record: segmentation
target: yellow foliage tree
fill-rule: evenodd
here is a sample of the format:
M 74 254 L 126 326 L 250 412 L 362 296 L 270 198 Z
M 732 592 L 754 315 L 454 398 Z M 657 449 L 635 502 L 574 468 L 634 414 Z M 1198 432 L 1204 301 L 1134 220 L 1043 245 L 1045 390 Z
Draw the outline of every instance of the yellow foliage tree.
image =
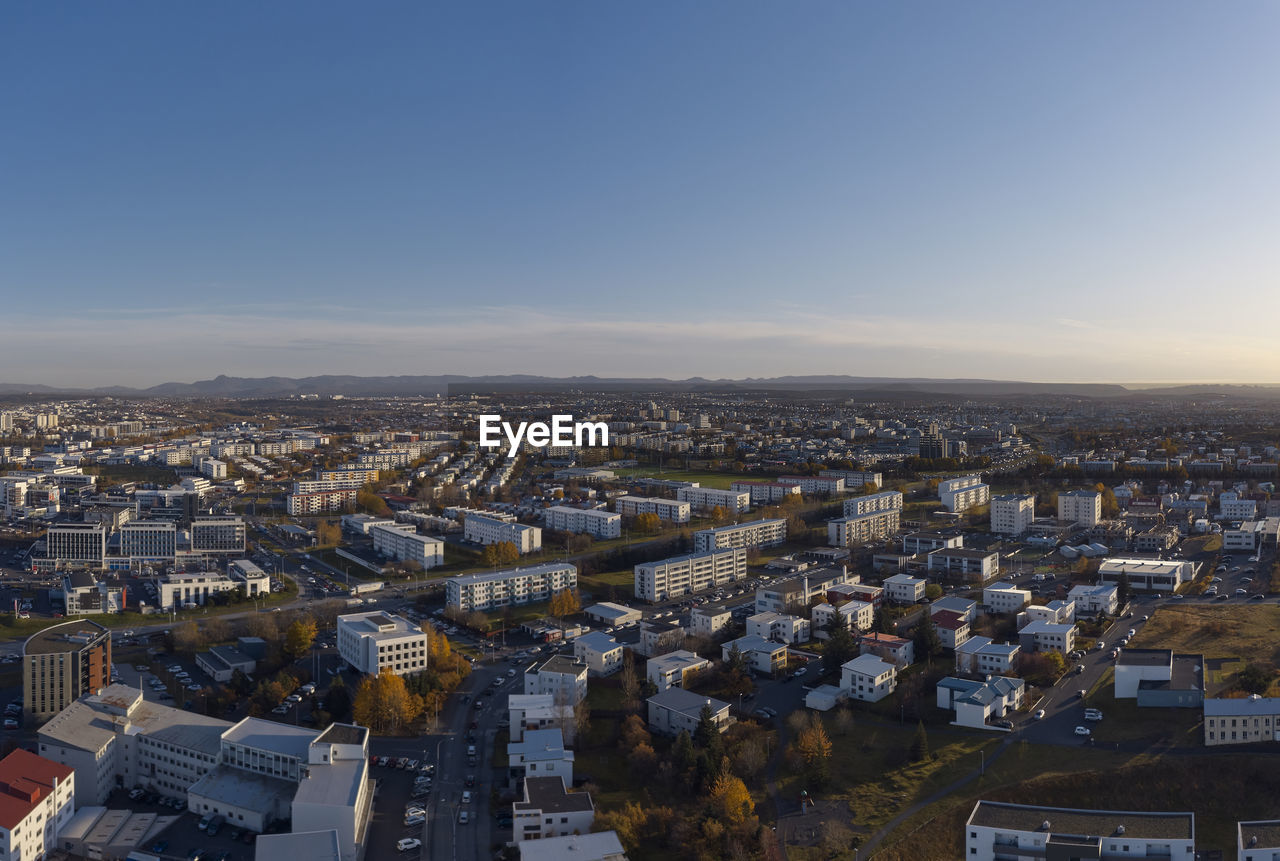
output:
M 634 522 L 634 528 L 642 534 L 653 534 L 658 532 L 661 527 L 661 520 L 656 513 L 648 512 L 636 516 Z
M 317 627 L 315 621 L 309 618 L 300 618 L 292 623 L 287 630 L 285 640 L 285 651 L 293 657 L 298 658 L 302 657 L 310 650 L 317 633 Z
M 744 782 L 738 777 L 725 770 L 715 781 L 710 790 L 709 799 L 713 812 L 718 818 L 733 824 L 744 822 L 751 814 L 753 803 L 749 792 Z
M 384 670 L 375 677 L 365 677 L 360 684 L 353 706 L 353 716 L 357 723 L 368 727 L 375 733 L 394 732 L 411 724 L 423 711 L 424 703 L 421 697 L 409 693 L 402 677 Z

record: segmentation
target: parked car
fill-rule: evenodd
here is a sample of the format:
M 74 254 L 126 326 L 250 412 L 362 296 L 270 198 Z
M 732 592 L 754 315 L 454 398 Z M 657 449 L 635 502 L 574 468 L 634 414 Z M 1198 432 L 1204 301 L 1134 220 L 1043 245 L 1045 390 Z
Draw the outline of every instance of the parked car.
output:
M 1076 726 L 1073 733 L 1077 736 L 1082 736 L 1086 737 L 1091 736 L 1091 731 L 1089 728 L 1082 726 Z
M 420 839 L 414 838 L 405 838 L 397 841 L 397 847 L 398 851 L 403 852 L 421 848 L 422 843 Z
M 1044 709 L 1038 709 L 1033 714 L 1033 719 L 1038 721 L 1044 719 L 1046 713 Z

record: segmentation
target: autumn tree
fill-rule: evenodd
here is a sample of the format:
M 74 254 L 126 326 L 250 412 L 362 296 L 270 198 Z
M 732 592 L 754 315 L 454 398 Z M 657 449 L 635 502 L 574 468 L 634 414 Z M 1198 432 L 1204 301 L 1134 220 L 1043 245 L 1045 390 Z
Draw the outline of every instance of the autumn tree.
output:
M 306 655 L 311 648 L 317 633 L 316 623 L 311 618 L 303 617 L 295 620 L 286 631 L 284 648 L 287 653 L 296 659 Z
M 620 679 L 622 693 L 623 709 L 630 711 L 638 711 L 640 707 L 640 681 L 636 670 L 634 657 L 631 649 L 624 649 Z
M 367 488 L 357 492 L 357 505 L 366 512 L 375 516 L 386 517 L 391 515 L 391 511 L 385 500 L 372 490 Z
M 633 528 L 638 532 L 645 535 L 651 535 L 657 533 L 661 528 L 661 520 L 656 513 L 647 512 L 637 515 L 634 519 L 633 524 Z
M 362 681 L 355 696 L 352 710 L 355 722 L 368 727 L 375 733 L 384 733 L 397 731 L 408 726 L 422 713 L 424 706 L 422 697 L 408 693 L 403 677 L 384 669 L 376 676 L 366 676 Z
M 909 752 L 910 758 L 913 762 L 920 762 L 930 757 L 929 746 L 927 734 L 922 720 L 920 721 L 912 741 Z
M 325 520 L 316 524 L 317 544 L 321 546 L 334 546 L 341 543 L 342 538 L 340 525 L 337 522 Z
M 832 755 L 832 744 L 821 720 L 815 715 L 809 726 L 799 734 L 794 745 L 794 750 L 801 760 L 808 778 L 816 785 L 821 786 L 827 779 L 829 768 L 829 761 Z
M 713 522 L 717 524 L 722 524 L 728 521 L 729 513 L 725 507 L 717 505 L 712 508 L 710 512 L 710 517 Z
M 727 771 L 722 771 L 712 785 L 708 799 L 713 815 L 724 821 L 735 825 L 744 822 L 751 814 L 753 805 L 750 794 L 743 780 Z

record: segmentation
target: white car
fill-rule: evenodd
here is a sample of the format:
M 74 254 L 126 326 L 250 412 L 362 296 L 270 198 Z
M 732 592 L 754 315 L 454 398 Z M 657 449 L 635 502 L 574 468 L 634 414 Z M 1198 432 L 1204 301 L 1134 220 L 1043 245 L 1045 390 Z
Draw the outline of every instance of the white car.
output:
M 425 810 L 418 806 L 412 806 L 405 810 L 405 818 L 425 816 Z
M 421 848 L 421 840 L 416 838 L 406 838 L 398 841 L 397 846 L 398 851 L 403 852 Z
M 1089 728 L 1082 726 L 1076 726 L 1073 733 L 1077 736 L 1082 736 L 1086 737 L 1091 736 L 1091 731 Z
M 425 817 L 419 814 L 418 816 L 406 817 L 403 823 L 405 827 L 412 827 L 422 825 L 425 821 Z
M 1044 719 L 1046 713 L 1044 709 L 1040 709 L 1035 711 L 1033 715 L 1033 719 L 1038 721 Z

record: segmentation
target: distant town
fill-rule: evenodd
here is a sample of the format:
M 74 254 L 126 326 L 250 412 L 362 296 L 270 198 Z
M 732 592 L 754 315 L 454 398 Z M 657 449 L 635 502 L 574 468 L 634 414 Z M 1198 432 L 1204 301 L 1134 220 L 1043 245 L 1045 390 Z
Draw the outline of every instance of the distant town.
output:
M 774 859 L 1271 859 L 1280 857 L 1280 796 L 1272 790 L 1280 736 L 1280 505 L 1275 400 L 1247 392 L 943 393 L 721 388 L 502 389 L 397 396 L 311 393 L 270 397 L 20 394 L 0 396 L 0 695 L 5 704 L 0 858 L 229 859 Z M 570 416 L 595 431 L 566 446 L 530 433 Z M 482 446 L 482 420 L 500 416 L 512 429 Z

